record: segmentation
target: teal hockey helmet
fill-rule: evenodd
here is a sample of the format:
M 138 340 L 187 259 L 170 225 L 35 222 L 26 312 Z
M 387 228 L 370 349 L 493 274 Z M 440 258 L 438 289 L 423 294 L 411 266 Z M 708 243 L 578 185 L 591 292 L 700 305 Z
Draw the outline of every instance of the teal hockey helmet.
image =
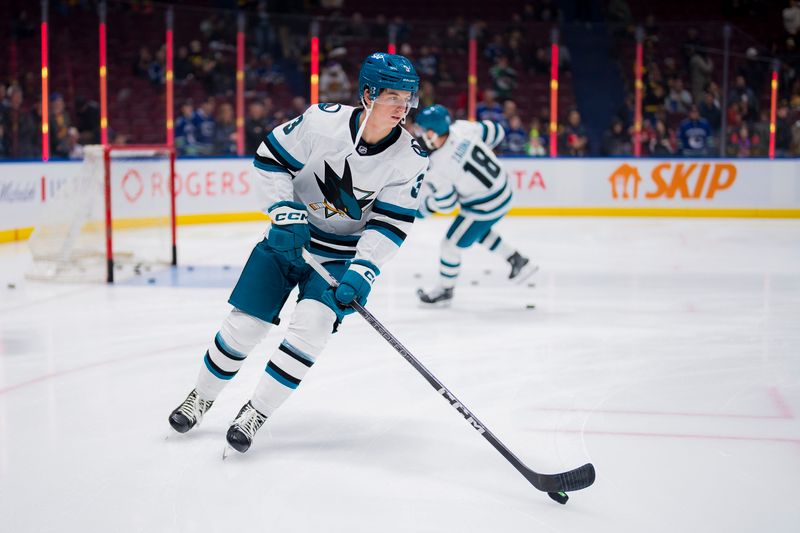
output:
M 402 91 L 407 91 L 411 93 L 410 107 L 415 107 L 418 100 L 419 78 L 413 65 L 405 56 L 380 52 L 376 52 L 367 57 L 362 64 L 359 75 L 359 97 L 363 99 L 363 92 L 365 88 L 369 90 L 369 96 L 372 101 L 376 100 L 382 89 L 392 89 Z
M 448 133 L 450 125 L 452 121 L 449 111 L 443 105 L 435 104 L 419 111 L 415 118 L 415 123 L 424 130 L 433 130 L 436 135 L 443 135 Z

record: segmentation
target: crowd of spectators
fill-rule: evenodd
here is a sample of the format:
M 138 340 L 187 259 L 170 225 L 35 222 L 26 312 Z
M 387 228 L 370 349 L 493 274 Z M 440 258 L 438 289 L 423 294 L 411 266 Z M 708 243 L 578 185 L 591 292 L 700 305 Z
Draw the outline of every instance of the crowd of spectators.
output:
M 800 156 L 800 56 L 796 48 L 796 39 L 800 38 L 800 2 L 792 0 L 783 12 L 783 36 L 774 39 L 771 45 L 763 47 L 753 42 L 745 44 L 747 37 L 735 32 L 731 41 L 732 68 L 726 108 L 721 88 L 723 55 L 718 43 L 713 42 L 696 28 L 658 23 L 652 14 L 644 20 L 643 101 L 643 119 L 640 140 L 641 154 L 652 156 L 692 156 L 763 157 L 769 154 L 770 122 L 770 80 L 774 61 L 779 60 L 778 98 L 775 131 L 775 153 L 777 157 Z M 634 97 L 631 91 L 604 136 L 600 153 L 606 156 L 624 156 L 633 154 Z M 632 45 L 633 26 L 626 0 L 612 0 L 609 5 L 611 17 L 621 23 L 616 28 L 619 47 Z M 668 43 L 680 43 L 679 53 L 670 55 Z M 629 79 L 628 85 L 631 89 L 635 80 Z
M 646 18 L 645 61 L 641 153 L 650 156 L 716 155 L 724 138 L 728 157 L 766 156 L 769 136 L 769 109 L 764 103 L 769 66 L 765 57 L 781 57 L 780 99 L 777 111 L 776 150 L 779 156 L 800 153 L 800 66 L 794 40 L 800 37 L 800 2 L 792 0 L 782 12 L 785 37 L 779 47 L 768 50 L 747 47 L 735 70 L 728 97 L 728 109 L 722 109 L 720 58 L 709 53 L 709 46 L 695 28 L 685 29 L 678 57 L 662 54 L 660 38 L 665 31 L 651 15 Z M 361 50 L 354 44 L 364 40 L 381 42 L 391 33 L 397 40 L 399 52 L 411 58 L 422 78 L 419 107 L 444 102 L 458 118 L 466 118 L 467 92 L 461 75 L 449 62 L 465 63 L 470 25 L 459 15 L 447 27 L 378 16 L 366 22 L 359 13 L 343 14 L 341 2 L 329 2 L 334 22 L 323 31 L 319 100 L 357 104 L 356 75 Z M 530 35 L 528 23 L 553 23 L 563 17 L 552 1 L 529 3 L 500 26 L 478 21 L 473 27 L 479 41 L 481 89 L 478 94 L 477 118 L 498 121 L 507 133 L 500 151 L 508 155 L 546 156 L 549 151 L 549 108 L 526 97 L 530 77 L 549 77 L 548 34 Z M 175 99 L 175 143 L 181 156 L 224 156 L 237 154 L 236 120 L 233 106 L 235 89 L 235 15 L 225 10 L 208 13 L 197 25 L 196 38 L 176 44 L 174 63 Z M 253 154 L 264 133 L 305 109 L 308 77 L 310 58 L 306 19 L 278 19 L 267 11 L 267 1 L 249 2 L 246 84 L 245 151 Z M 41 105 L 36 94 L 25 94 L 18 80 L 0 84 L 0 158 L 37 158 L 41 153 Z M 50 153 L 54 158 L 81 158 L 82 145 L 99 143 L 99 105 L 94 99 L 78 97 L 68 103 L 59 92 L 52 92 L 49 103 Z M 598 152 L 611 157 L 633 154 L 633 97 L 630 93 L 597 147 L 590 146 L 590 136 L 576 107 L 564 109 L 558 125 L 558 154 L 579 157 Z M 163 93 L 166 76 L 166 47 L 139 46 L 130 64 L 131 76 L 150 82 L 154 95 Z M 610 1 L 608 18 L 633 21 L 624 0 Z M 569 49 L 561 44 L 558 70 L 569 77 L 571 62 Z M 129 135 L 111 125 L 112 142 L 125 143 Z M 131 2 L 135 9 L 152 9 L 151 2 Z M 15 27 L 25 28 L 26 13 Z

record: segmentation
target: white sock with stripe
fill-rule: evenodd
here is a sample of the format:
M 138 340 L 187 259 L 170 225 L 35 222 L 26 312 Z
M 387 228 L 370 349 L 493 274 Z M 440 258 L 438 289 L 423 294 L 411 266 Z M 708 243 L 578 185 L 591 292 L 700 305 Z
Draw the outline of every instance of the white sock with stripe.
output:
M 236 375 L 250 351 L 264 338 L 273 325 L 234 308 L 226 318 L 205 354 L 203 363 L 195 387 L 200 397 L 205 400 L 215 400 L 219 394 L 231 379 Z
M 478 241 L 490 251 L 499 255 L 505 259 L 507 259 L 513 255 L 516 250 L 506 243 L 499 234 L 491 230 L 485 235 L 485 236 Z
M 307 299 L 299 301 L 293 315 L 285 338 L 273 354 L 251 398 L 252 405 L 261 413 L 270 417 L 283 403 L 299 385 L 325 346 L 331 334 L 336 317 L 333 311 L 319 301 Z

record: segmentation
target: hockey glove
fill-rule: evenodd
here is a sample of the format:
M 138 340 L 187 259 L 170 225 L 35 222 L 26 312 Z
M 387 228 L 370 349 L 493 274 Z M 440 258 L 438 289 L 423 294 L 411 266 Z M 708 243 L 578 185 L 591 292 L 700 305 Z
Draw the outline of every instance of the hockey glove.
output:
M 298 202 L 286 201 L 274 203 L 268 210 L 272 223 L 268 236 L 268 246 L 285 257 L 291 263 L 297 265 L 303 265 L 302 252 L 303 247 L 307 245 L 310 240 L 310 234 L 307 219 L 307 212 L 304 206 Z
M 365 305 L 375 279 L 380 272 L 377 266 L 367 260 L 355 259 L 349 266 L 337 288 L 330 288 L 323 293 L 322 301 L 336 313 L 339 323 L 347 316 L 355 311 L 350 305 L 354 300 L 358 301 L 361 305 Z

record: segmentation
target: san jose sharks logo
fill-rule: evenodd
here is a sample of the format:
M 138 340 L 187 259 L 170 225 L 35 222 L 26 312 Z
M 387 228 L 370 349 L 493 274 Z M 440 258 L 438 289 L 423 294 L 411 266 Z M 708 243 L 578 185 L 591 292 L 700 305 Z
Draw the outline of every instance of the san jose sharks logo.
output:
M 345 216 L 355 220 L 361 219 L 364 208 L 372 202 L 371 195 L 375 193 L 353 187 L 352 176 L 349 163 L 346 158 L 341 178 L 325 160 L 324 162 L 324 181 L 314 174 L 317 182 L 325 198 L 322 207 L 317 203 L 309 205 L 314 210 L 321 208 L 325 208 L 325 218 L 329 218 L 335 215 Z

